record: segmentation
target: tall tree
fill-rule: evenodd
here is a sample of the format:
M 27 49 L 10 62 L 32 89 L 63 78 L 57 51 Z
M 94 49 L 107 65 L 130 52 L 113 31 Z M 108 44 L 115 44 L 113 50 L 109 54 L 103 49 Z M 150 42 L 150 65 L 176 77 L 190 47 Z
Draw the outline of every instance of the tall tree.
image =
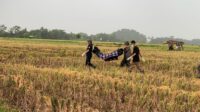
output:
M 0 25 L 0 36 L 6 36 L 7 32 L 6 33 L 7 27 L 4 25 Z
M 19 36 L 17 34 L 20 32 L 21 28 L 21 27 L 16 25 L 16 26 L 11 27 L 9 31 L 9 32 L 11 35 L 12 36 L 14 35 Z
M 5 25 L 0 25 L 0 32 L 5 32 L 7 28 Z

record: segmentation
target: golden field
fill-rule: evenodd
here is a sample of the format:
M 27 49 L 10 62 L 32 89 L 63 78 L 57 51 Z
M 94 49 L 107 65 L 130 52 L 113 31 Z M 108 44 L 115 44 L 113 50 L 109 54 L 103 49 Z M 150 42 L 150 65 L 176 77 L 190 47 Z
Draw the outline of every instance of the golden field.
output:
M 18 39 L 10 39 L 0 38 L 0 98 L 11 108 L 15 108 L 19 111 L 30 112 L 28 111 L 37 112 L 200 112 L 200 81 L 195 73 L 196 67 L 199 63 L 200 59 L 200 46 L 185 46 L 185 51 L 167 51 L 167 45 L 139 45 L 142 53 L 146 60 L 142 65 L 145 70 L 145 74 L 140 74 L 134 67 L 132 73 L 128 72 L 127 68 L 119 68 L 120 62 L 123 56 L 121 56 L 119 60 L 111 62 L 105 62 L 94 55 L 92 61 L 97 67 L 96 69 L 89 69 L 84 66 L 85 62 L 85 57 L 81 57 L 81 54 L 86 50 L 86 42 L 78 41 L 40 40 Z M 108 43 L 94 42 L 104 52 L 111 52 L 122 46 L 116 43 Z

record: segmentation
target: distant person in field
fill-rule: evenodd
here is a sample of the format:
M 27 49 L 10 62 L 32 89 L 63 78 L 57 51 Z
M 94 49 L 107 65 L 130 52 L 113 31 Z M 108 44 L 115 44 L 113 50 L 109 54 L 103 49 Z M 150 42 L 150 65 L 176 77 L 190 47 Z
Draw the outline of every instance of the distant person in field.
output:
M 86 61 L 85 65 L 93 68 L 97 68 L 91 63 L 92 56 L 93 46 L 92 40 L 88 40 L 87 42 L 88 42 L 87 48 L 85 53 L 86 55 Z
M 124 48 L 124 57 L 122 61 L 121 62 L 120 67 L 124 67 L 126 65 L 128 67 L 130 67 L 130 60 L 126 60 L 131 56 L 131 51 L 130 46 L 128 41 L 124 43 L 125 47 Z
M 133 53 L 132 54 L 133 58 L 133 62 L 135 66 L 136 64 L 136 68 L 142 73 L 144 73 L 144 70 L 141 68 L 140 63 L 140 57 L 142 57 L 142 55 L 141 55 L 139 47 L 136 45 L 136 41 L 134 39 L 133 41 L 132 39 L 131 44 L 133 47 Z

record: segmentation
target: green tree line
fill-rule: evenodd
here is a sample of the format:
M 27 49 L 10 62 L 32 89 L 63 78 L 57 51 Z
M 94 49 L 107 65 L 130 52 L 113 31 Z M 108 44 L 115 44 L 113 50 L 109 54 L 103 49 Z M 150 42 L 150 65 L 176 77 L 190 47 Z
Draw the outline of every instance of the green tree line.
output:
M 119 30 L 115 32 L 109 34 L 105 33 L 100 33 L 93 35 L 89 35 L 86 33 L 68 33 L 63 30 L 59 29 L 54 29 L 50 30 L 46 28 L 42 27 L 41 28 L 28 31 L 26 28 L 23 28 L 17 25 L 10 28 L 4 25 L 0 25 L 0 37 L 10 37 L 10 38 L 14 37 L 23 38 L 32 38 L 51 39 L 56 39 L 73 40 L 77 40 L 75 39 L 82 40 L 86 40 L 90 39 L 98 41 L 109 41 L 113 42 L 122 41 L 126 41 L 135 40 L 142 43 L 145 43 L 147 39 L 146 40 L 146 36 L 134 30 L 124 29 Z

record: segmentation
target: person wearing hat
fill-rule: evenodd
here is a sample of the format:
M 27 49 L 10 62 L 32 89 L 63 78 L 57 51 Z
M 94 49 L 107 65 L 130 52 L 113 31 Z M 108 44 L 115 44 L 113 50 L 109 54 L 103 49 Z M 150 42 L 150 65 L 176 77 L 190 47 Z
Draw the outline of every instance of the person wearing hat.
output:
M 126 60 L 131 56 L 131 50 L 129 44 L 129 42 L 127 41 L 123 44 L 125 45 L 124 50 L 124 57 L 122 61 L 121 62 L 120 67 L 124 67 L 126 65 L 128 67 L 130 67 L 130 60 Z
M 83 53 L 82 56 L 86 55 L 86 60 L 85 65 L 93 68 L 97 68 L 91 63 L 92 53 L 93 49 L 93 45 L 92 40 L 89 40 L 87 41 L 88 43 L 87 47 L 86 52 Z

